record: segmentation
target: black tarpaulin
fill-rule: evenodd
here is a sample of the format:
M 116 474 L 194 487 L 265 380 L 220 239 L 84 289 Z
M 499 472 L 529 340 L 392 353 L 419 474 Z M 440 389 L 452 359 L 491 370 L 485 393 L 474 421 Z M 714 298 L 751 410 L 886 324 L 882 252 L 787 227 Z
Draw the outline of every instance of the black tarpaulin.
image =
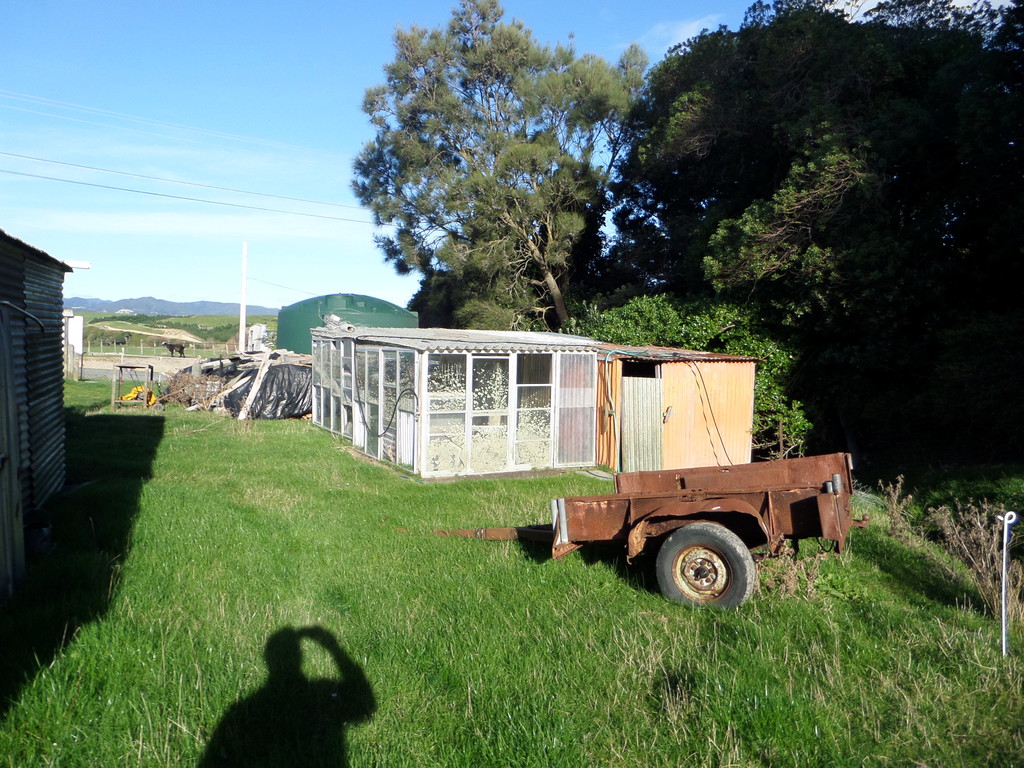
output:
M 271 365 L 265 372 L 260 388 L 249 409 L 248 418 L 257 419 L 273 419 L 296 418 L 312 412 L 312 369 L 308 366 L 288 364 Z M 245 403 L 258 372 L 256 369 L 244 372 L 245 379 L 243 383 L 224 396 L 224 405 L 233 416 L 237 417 Z

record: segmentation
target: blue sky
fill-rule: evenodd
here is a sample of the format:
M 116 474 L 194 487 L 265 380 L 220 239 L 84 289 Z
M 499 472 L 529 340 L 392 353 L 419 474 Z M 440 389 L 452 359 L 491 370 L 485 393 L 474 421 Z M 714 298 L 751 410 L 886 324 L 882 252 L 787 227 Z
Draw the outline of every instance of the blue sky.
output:
M 92 264 L 67 276 L 64 295 L 114 299 L 150 296 L 176 301 L 239 301 L 243 242 L 248 252 L 247 303 L 275 308 L 328 292 L 365 293 L 404 305 L 418 287 L 416 277 L 399 277 L 383 261 L 373 242 L 374 228 L 350 192 L 351 161 L 373 132 L 360 107 L 364 90 L 383 81 L 382 67 L 393 58 L 392 36 L 397 27 L 446 25 L 455 0 L 370 3 L 161 0 L 132 1 L 0 0 L 0 27 L 5 33 L 0 91 L 0 229 L 59 258 Z M 520 18 L 542 43 L 573 42 L 577 50 L 615 60 L 630 42 L 638 42 L 656 63 L 670 45 L 722 24 L 736 29 L 749 0 L 561 3 L 535 0 L 505 0 L 506 19 Z

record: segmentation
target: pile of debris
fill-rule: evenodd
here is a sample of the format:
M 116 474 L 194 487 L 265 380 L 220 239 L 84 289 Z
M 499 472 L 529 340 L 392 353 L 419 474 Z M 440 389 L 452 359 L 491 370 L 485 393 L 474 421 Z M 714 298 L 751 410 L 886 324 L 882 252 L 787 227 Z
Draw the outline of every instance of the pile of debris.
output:
M 199 362 L 174 374 L 164 389 L 161 401 L 185 405 L 189 410 L 210 410 L 226 412 L 239 419 L 270 419 L 299 418 L 309 415 L 312 410 L 312 356 L 285 350 L 273 350 L 254 356 L 241 355 L 213 358 Z

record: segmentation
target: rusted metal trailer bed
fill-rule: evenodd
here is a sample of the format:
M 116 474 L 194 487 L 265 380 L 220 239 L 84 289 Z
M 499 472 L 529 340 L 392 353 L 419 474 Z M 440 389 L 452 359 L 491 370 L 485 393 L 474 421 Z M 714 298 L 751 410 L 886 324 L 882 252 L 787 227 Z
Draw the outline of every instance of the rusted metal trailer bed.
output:
M 615 477 L 616 493 L 596 496 L 560 498 L 551 501 L 552 525 L 454 530 L 439 533 L 492 540 L 530 539 L 550 542 L 556 559 L 590 542 L 623 541 L 629 561 L 647 549 L 658 548 L 656 570 L 660 591 L 668 598 L 683 602 L 733 607 L 747 600 L 756 585 L 755 557 L 778 556 L 789 542 L 811 537 L 833 540 L 841 552 L 851 527 L 866 525 L 867 519 L 853 520 L 850 510 L 853 480 L 850 454 L 835 454 L 738 465 L 624 473 Z

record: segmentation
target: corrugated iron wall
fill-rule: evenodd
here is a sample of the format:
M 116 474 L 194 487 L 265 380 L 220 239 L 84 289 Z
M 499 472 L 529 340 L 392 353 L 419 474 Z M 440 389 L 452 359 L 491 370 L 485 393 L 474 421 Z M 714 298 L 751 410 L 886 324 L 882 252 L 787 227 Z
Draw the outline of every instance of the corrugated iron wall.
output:
M 65 474 L 63 399 L 62 288 L 66 268 L 55 259 L 0 232 L 0 300 L 4 315 L 0 353 L 7 380 L 3 383 L 8 404 L 7 434 L 16 449 L 10 452 L 4 478 L 18 490 L 0 493 L 0 515 L 3 519 L 5 561 L 0 571 L 0 596 L 10 594 L 24 567 L 21 523 L 32 524 L 32 513 L 63 485 Z
M 63 271 L 54 265 L 35 262 L 29 258 L 25 265 L 25 309 L 43 323 L 43 329 L 33 323 L 28 327 L 26 357 L 28 378 L 29 460 L 31 464 L 32 506 L 40 505 L 63 485 L 65 476 L 65 433 L 63 409 L 63 349 L 62 345 Z
M 717 362 L 674 362 L 662 364 L 663 409 L 671 408 L 663 428 L 663 468 L 709 466 L 744 463 L 751 461 L 751 437 L 755 362 Z
M 14 393 L 14 377 L 12 356 L 6 351 L 12 349 L 13 329 L 9 316 L 11 312 L 6 305 L 0 303 L 0 600 L 10 596 L 25 570 L 25 555 L 23 535 L 23 513 L 20 477 L 20 433 L 17 403 Z
M 0 600 L 12 594 L 25 569 L 25 555 L 23 539 L 23 505 L 21 445 L 27 440 L 27 410 L 24 392 L 26 379 L 24 318 L 16 310 L 2 304 L 0 310 L 3 316 L 0 320 L 0 365 L 6 373 L 0 383 L 6 390 L 0 394 L 4 400 L 0 406 L 6 408 L 6 415 L 0 422 L 6 433 L 0 439 L 0 449 L 4 454 L 0 459 L 4 464 L 0 475 L 6 486 L 0 489 L 0 551 L 3 559 L 0 569 Z M 14 258 L 3 251 L 4 243 L 0 242 L 0 300 L 21 308 L 24 304 L 22 260 Z
M 661 426 L 661 468 L 671 468 L 743 463 L 750 462 L 755 362 L 699 362 L 679 361 L 660 363 L 661 400 L 660 406 L 664 420 Z M 620 438 L 622 434 L 623 396 L 622 359 L 598 359 L 597 464 L 620 471 Z
M 663 409 L 662 383 L 658 378 L 622 377 L 621 419 L 622 463 L 621 471 L 627 472 L 662 469 L 663 463 L 662 415 Z

